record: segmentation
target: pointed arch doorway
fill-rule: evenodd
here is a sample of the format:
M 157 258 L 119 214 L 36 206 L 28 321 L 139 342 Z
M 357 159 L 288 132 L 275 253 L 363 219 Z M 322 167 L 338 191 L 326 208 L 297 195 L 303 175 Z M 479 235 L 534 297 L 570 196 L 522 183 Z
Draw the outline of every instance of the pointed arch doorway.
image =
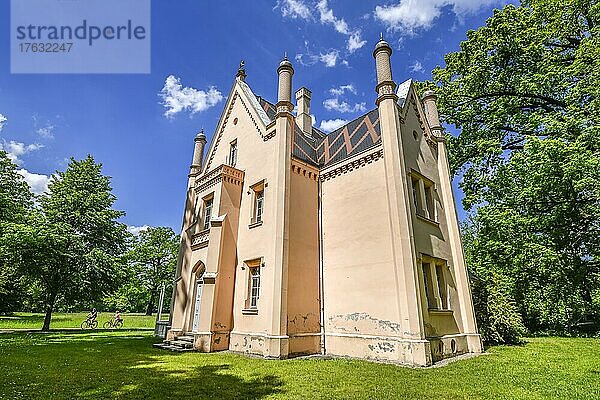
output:
M 192 272 L 195 277 L 195 283 L 193 301 L 192 332 L 198 332 L 200 318 L 202 298 L 202 294 L 204 283 L 203 277 L 205 270 L 205 265 L 200 260 L 193 268 Z

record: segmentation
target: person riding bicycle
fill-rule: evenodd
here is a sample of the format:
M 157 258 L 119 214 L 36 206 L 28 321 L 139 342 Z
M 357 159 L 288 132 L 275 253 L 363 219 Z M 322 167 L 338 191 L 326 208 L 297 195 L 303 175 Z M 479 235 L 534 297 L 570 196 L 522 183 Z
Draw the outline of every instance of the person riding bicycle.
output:
M 114 315 L 115 324 L 119 322 L 122 322 L 123 321 L 119 310 L 116 310 L 115 317 Z
M 97 320 L 98 313 L 96 309 L 97 308 L 93 308 L 91 312 L 88 314 L 87 319 L 89 322 L 93 322 Z

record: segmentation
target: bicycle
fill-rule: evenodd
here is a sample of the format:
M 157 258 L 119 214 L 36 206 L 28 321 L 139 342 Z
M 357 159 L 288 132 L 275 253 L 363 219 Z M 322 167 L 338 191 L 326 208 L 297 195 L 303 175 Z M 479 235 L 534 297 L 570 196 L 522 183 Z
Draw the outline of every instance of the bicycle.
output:
M 82 330 L 85 329 L 96 329 L 98 326 L 98 321 L 95 319 L 91 320 L 93 319 L 88 318 L 82 322 L 80 326 Z
M 123 327 L 123 319 L 115 321 L 115 320 L 116 319 L 112 318 L 108 321 L 106 321 L 103 325 L 103 327 L 104 329 L 108 329 L 113 328 L 118 329 Z

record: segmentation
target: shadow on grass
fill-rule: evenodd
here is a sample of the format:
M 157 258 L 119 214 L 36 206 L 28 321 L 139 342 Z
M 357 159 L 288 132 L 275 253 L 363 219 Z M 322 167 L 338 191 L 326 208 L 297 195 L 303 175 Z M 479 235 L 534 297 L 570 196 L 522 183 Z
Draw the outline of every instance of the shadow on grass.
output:
M 177 354 L 151 348 L 151 344 L 157 341 L 145 335 L 120 336 L 116 333 L 101 335 L 87 335 L 74 333 L 72 334 L 51 334 L 3 335 L 0 345 L 0 356 L 5 360 L 0 380 L 0 398 L 15 398 L 21 396 L 33 399 L 111 398 L 142 399 L 203 399 L 208 398 L 257 400 L 283 391 L 283 383 L 279 377 L 256 370 L 244 370 L 230 363 L 231 355 L 206 355 L 198 353 Z

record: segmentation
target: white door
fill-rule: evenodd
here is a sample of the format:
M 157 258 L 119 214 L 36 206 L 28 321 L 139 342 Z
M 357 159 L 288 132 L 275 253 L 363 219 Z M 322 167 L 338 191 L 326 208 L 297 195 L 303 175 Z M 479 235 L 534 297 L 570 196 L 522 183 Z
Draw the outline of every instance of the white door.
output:
M 197 279 L 196 294 L 194 314 L 193 327 L 193 332 L 197 332 L 199 323 L 200 313 L 201 301 L 203 282 L 203 278 L 201 277 Z

